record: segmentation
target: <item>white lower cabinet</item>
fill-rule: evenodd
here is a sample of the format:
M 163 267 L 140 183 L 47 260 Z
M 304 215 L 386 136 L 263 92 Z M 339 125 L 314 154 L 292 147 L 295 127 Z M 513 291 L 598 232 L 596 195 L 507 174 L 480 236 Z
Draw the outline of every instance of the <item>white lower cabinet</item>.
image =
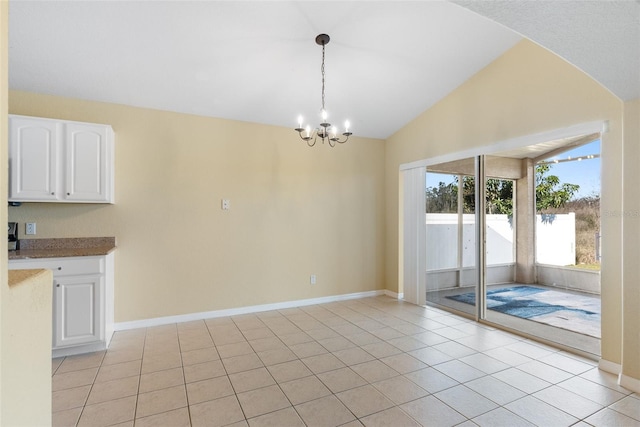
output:
M 94 276 L 60 277 L 54 280 L 54 300 L 55 304 L 54 313 L 54 348 L 99 342 L 104 339 L 104 311 L 103 307 L 104 297 L 103 277 L 97 275 Z
M 53 316 L 52 345 L 53 357 L 57 357 L 102 350 L 108 347 L 113 331 L 113 253 L 103 256 L 54 258 L 19 260 L 9 260 L 9 269 L 48 269 L 53 271 Z

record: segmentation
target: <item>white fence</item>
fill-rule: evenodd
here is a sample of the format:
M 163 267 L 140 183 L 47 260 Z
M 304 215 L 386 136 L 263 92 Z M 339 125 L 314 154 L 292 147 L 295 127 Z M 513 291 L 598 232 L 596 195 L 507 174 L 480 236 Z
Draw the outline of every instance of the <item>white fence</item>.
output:
M 471 267 L 475 266 L 475 214 L 463 214 L 461 249 L 458 253 L 458 214 L 439 214 L 427 213 L 426 217 L 427 243 L 427 271 L 444 270 Z M 536 234 L 536 262 L 551 265 L 563 266 L 575 264 L 575 213 L 552 215 L 537 215 Z M 506 215 L 486 215 L 487 230 L 486 237 L 486 260 L 487 266 L 509 264 L 515 263 L 515 255 L 514 234 L 512 219 Z
M 575 233 L 575 213 L 569 213 L 567 214 L 537 215 L 536 234 L 536 263 L 559 266 L 575 265 L 575 248 L 576 244 Z

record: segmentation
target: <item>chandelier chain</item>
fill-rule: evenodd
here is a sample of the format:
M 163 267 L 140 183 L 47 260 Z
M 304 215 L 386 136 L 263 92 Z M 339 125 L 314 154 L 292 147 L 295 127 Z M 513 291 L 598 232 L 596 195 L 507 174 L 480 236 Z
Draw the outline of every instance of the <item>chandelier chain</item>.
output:
M 325 44 L 323 44 L 322 47 L 322 63 L 321 67 L 322 81 L 322 109 L 324 112 L 325 108 Z

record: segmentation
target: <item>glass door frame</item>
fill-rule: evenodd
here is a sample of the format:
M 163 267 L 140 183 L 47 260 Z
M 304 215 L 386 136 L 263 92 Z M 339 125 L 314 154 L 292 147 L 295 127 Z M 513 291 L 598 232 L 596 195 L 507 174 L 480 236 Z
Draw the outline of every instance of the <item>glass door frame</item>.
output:
M 476 249 L 476 272 L 477 276 L 476 283 L 476 321 L 486 320 L 486 211 L 486 190 L 485 159 L 485 155 L 479 155 L 475 157 L 475 217 Z

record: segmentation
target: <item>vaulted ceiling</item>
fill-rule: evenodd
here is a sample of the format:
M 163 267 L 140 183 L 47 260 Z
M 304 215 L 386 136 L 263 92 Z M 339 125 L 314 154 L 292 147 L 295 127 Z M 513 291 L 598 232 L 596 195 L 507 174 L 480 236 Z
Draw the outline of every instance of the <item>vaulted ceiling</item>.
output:
M 524 36 L 556 52 L 602 83 L 623 100 L 640 97 L 640 4 L 635 1 L 516 1 L 331 1 L 47 1 L 11 0 L 9 38 L 9 85 L 14 89 L 295 128 L 299 113 L 312 123 L 317 123 L 321 102 L 321 48 L 314 41 L 317 34 L 326 33 L 332 37 L 326 48 L 326 104 L 330 120 L 339 125 L 348 118 L 356 135 L 385 139 L 442 98 L 518 42 Z

